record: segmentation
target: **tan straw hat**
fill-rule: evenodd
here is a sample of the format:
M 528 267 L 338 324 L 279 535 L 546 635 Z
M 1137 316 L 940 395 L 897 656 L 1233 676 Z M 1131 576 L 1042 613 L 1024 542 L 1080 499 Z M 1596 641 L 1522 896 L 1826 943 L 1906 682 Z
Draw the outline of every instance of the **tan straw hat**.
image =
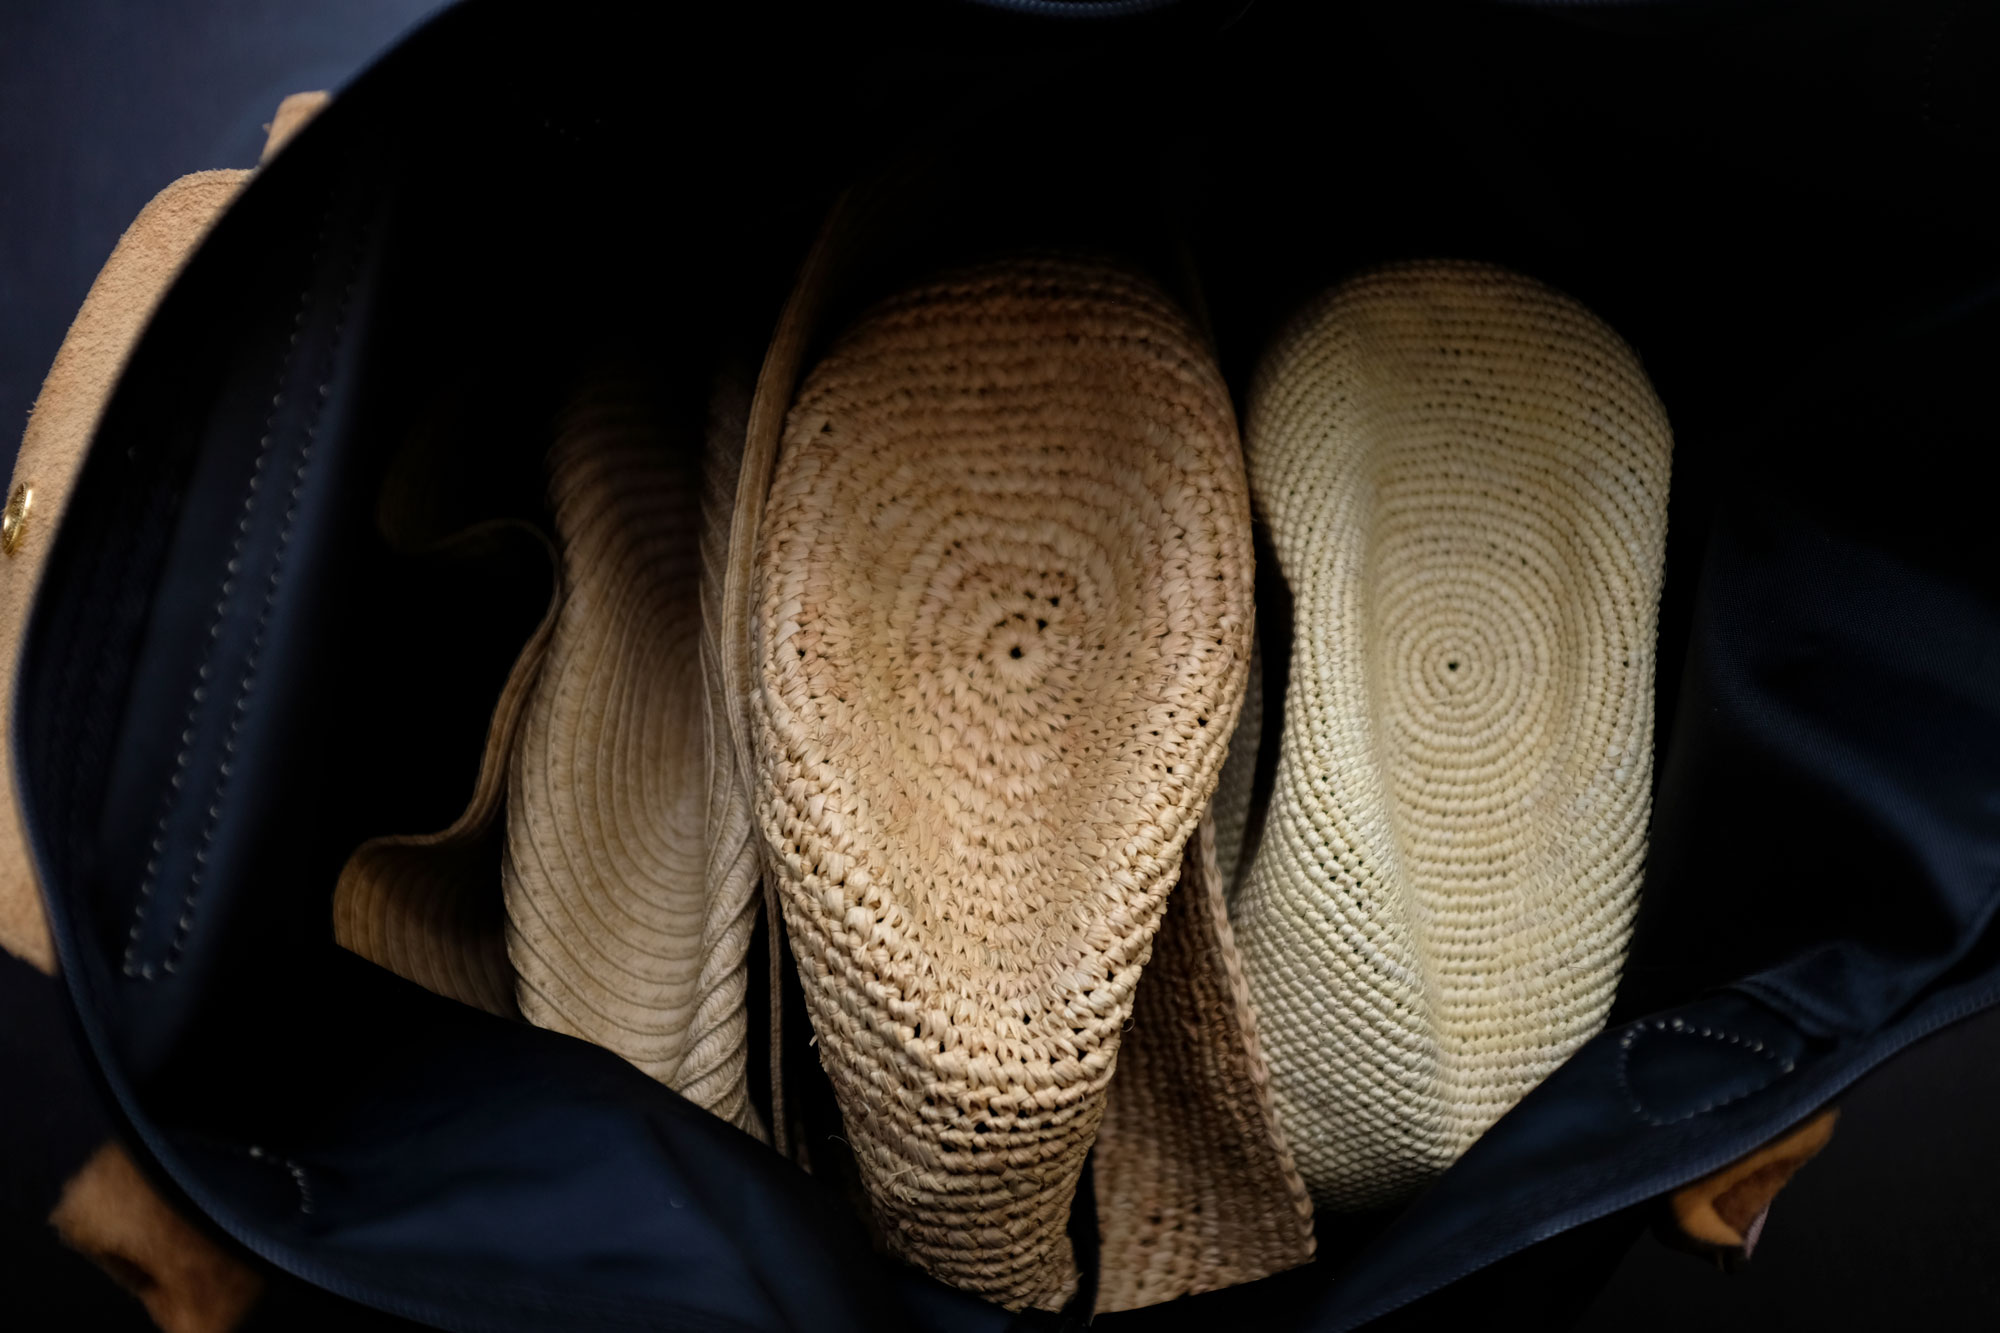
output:
M 706 449 L 697 432 L 672 430 L 652 389 L 637 375 L 608 371 L 579 391 L 559 427 L 547 466 L 567 594 L 512 757 L 502 880 L 520 1010 L 531 1022 L 603 1045 L 726 1120 L 758 1131 L 747 1088 L 747 953 L 759 907 L 747 805 L 736 777 L 707 606 L 718 601 L 742 434 L 740 410 L 712 421 Z
M 1603 1024 L 1618 978 L 1638 892 L 1649 806 L 1656 609 L 1661 583 L 1671 442 L 1666 417 L 1632 351 L 1584 308 L 1527 278 L 1478 264 L 1426 263 L 1385 268 L 1352 280 L 1307 308 L 1267 353 L 1253 387 L 1246 438 L 1253 493 L 1293 598 L 1295 619 L 1276 783 L 1259 847 L 1233 910 L 1284 1125 L 1316 1199 L 1352 1209 L 1389 1201 L 1438 1172 Z
M 1097 1312 L 1132 1309 L 1255 1280 L 1303 1264 L 1314 1256 L 1312 1202 L 1278 1124 L 1242 966 L 1230 926 L 1216 854 L 1217 816 L 1209 818 L 1190 841 L 1118 1054 L 1118 1066 L 1092 1164 L 1100 1233 Z
M 760 532 L 754 598 L 753 797 L 818 1041 L 871 1202 L 891 1248 L 942 1278 L 1011 1306 L 1061 1307 L 1078 1281 L 1066 1228 L 1080 1173 L 1102 1118 L 1118 1042 L 1186 843 L 1212 790 L 1243 688 L 1252 608 L 1247 498 L 1227 390 L 1187 320 L 1152 283 L 1108 264 L 1040 258 L 995 264 L 917 287 L 877 307 L 838 341 L 807 379 L 790 413 Z

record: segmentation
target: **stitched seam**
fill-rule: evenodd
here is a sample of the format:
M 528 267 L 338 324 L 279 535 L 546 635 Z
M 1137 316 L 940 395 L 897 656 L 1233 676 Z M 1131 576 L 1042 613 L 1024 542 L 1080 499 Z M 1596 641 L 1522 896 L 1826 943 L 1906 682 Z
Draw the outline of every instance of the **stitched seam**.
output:
M 138 951 L 157 883 L 166 834 L 191 757 L 196 723 L 213 672 L 214 658 L 234 587 L 260 484 L 272 447 L 277 418 L 284 401 L 283 389 L 291 373 L 299 339 L 311 307 L 316 275 L 329 231 L 332 207 L 330 202 L 322 215 L 308 264 L 308 278 L 302 289 L 260 437 L 258 448 L 203 650 L 203 656 L 183 719 L 181 740 L 153 834 L 122 961 L 124 976 L 151 982 L 158 974 L 151 963 L 140 964 Z M 173 972 L 182 946 L 206 848 L 205 838 L 182 903 L 182 913 L 164 970 Z
M 247 1151 L 252 1159 L 288 1174 L 298 1193 L 298 1211 L 309 1216 L 314 1210 L 314 1200 L 307 1175 L 303 1168 L 294 1160 L 266 1150 L 253 1144 Z
M 1709 1027 L 1690 1025 L 1680 1018 L 1652 1020 L 1638 1024 L 1620 1038 L 1617 1062 L 1617 1079 L 1634 1114 L 1650 1126 L 1663 1127 L 1688 1120 L 1742 1100 L 1768 1088 L 1774 1079 L 1793 1072 L 1795 1062 L 1770 1051 L 1763 1042 Z M 1777 1066 L 1777 1075 L 1771 1080 L 1751 1089 L 1720 1098 L 1675 1116 L 1661 1117 L 1647 1111 L 1628 1078 L 1630 1053 L 1638 1037 L 1649 1031 L 1676 1034 L 1740 1047 Z
M 326 355 L 324 372 L 308 411 L 302 441 L 268 578 L 231 714 L 206 813 L 206 819 L 170 947 L 161 967 L 168 973 L 175 973 L 193 924 L 195 901 L 214 836 L 219 826 L 223 797 L 233 770 L 236 742 L 258 671 L 268 622 L 284 572 L 286 554 L 295 525 L 299 498 L 314 450 L 321 414 L 330 392 L 332 374 L 337 363 L 363 247 L 356 239 L 335 313 Z M 232 581 L 237 561 L 233 557 L 227 568 Z
M 124 976 L 150 981 L 157 975 L 151 963 L 140 966 L 136 956 L 155 889 L 168 826 L 191 756 L 195 727 L 232 592 L 262 474 L 270 453 L 277 415 L 283 403 L 283 388 L 291 369 L 299 337 L 311 305 L 312 280 L 327 233 L 327 219 L 323 217 L 308 268 L 310 273 L 297 303 L 288 342 L 280 363 L 270 407 L 264 420 L 258 449 L 203 650 L 203 656 L 183 719 L 181 740 L 153 834 L 122 961 Z

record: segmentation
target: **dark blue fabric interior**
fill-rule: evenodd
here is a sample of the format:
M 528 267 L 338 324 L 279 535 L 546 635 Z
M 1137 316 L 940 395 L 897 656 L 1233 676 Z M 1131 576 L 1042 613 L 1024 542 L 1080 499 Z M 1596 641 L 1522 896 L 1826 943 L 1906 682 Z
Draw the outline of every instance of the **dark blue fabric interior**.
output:
M 1321 283 L 1376 258 L 1444 252 L 1511 263 L 1579 294 L 1634 341 L 1677 424 L 1676 488 L 1662 642 L 1655 848 L 1618 1023 L 1549 1079 L 1429 1191 L 1391 1217 L 1322 1220 L 1322 1260 L 1302 1273 L 1104 1322 L 1142 1328 L 1227 1319 L 1332 1331 L 1384 1315 L 1543 1238 L 1613 1215 L 1724 1163 L 1788 1126 L 1915 1037 L 2000 998 L 2000 955 L 1987 929 L 2000 893 L 2000 570 L 1975 475 L 1993 436 L 1979 398 L 1996 343 L 1991 239 L 1968 219 L 1965 173 L 1913 171 L 1914 156 L 1968 154 L 1985 113 L 1942 56 L 1909 106 L 1890 100 L 1834 173 L 1768 155 L 1785 30 L 1762 13 L 1587 20 L 1461 6 L 1202 8 L 1107 35 L 970 10 L 886 6 L 872 16 L 651 18 L 617 6 L 492 3 L 452 12 L 370 73 L 259 180 L 179 283 L 120 385 L 59 538 L 24 662 L 16 731 L 19 771 L 68 982 L 93 1053 L 134 1132 L 195 1207 L 278 1266 L 371 1305 L 450 1328 L 1001 1328 L 1020 1321 L 874 1256 L 838 1194 L 595 1048 L 448 1004 L 342 954 L 326 937 L 332 878 L 359 839 L 434 818 L 497 687 L 511 631 L 473 645 L 408 592 L 422 571 L 372 534 L 370 504 L 392 449 L 441 384 L 461 385 L 484 413 L 482 476 L 517 475 L 572 365 L 601 346 L 642 346 L 697 380 L 731 347 L 759 347 L 812 230 L 839 185 L 917 145 L 944 156 L 959 181 L 1006 160 L 1037 218 L 1081 206 L 1092 160 L 1183 230 L 1238 387 L 1270 327 Z M 131 924 L 141 884 L 189 887 L 201 892 Z M 1881 34 L 1834 7 L 1815 38 L 1866 45 Z M 193 698 L 205 666 L 240 685 L 242 704 Z M 1328 51 L 1376 51 L 1330 81 Z M 698 118 L 715 132 L 696 143 L 664 131 Z M 1436 96 L 1411 109 L 1412 65 Z M 528 502 L 496 482 L 496 512 Z

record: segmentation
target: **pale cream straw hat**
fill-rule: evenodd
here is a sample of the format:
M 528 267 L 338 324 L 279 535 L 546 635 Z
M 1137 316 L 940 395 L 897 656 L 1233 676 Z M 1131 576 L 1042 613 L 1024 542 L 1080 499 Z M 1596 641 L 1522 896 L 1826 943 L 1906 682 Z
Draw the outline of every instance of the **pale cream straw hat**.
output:
M 892 1249 L 944 1279 L 1011 1306 L 1061 1307 L 1078 1281 L 1066 1228 L 1080 1173 L 1103 1116 L 1118 1043 L 1187 841 L 1212 791 L 1241 695 L 1249 650 L 1251 554 L 1242 468 L 1227 391 L 1192 326 L 1152 283 L 1113 265 L 1055 258 L 1002 262 L 919 286 L 877 307 L 844 335 L 808 377 L 789 415 L 759 534 L 754 586 L 753 801 L 819 1043 L 873 1208 Z
M 1524 277 L 1473 263 L 1422 263 L 1383 268 L 1352 280 L 1309 306 L 1268 350 L 1252 388 L 1246 436 L 1253 495 L 1293 599 L 1295 620 L 1276 781 L 1260 844 L 1233 911 L 1282 1119 L 1314 1197 L 1325 1206 L 1359 1209 L 1394 1199 L 1437 1173 L 1603 1024 L 1619 975 L 1639 888 L 1650 796 L 1656 610 L 1661 584 L 1671 443 L 1665 415 L 1631 349 L 1579 304 Z
M 759 906 L 747 803 L 737 776 L 719 678 L 715 630 L 743 430 L 740 402 L 716 414 L 707 433 L 674 428 L 651 387 L 637 375 L 612 371 L 580 388 L 559 427 L 547 471 L 567 594 L 521 727 L 510 775 L 502 882 L 520 1012 L 533 1023 L 602 1045 L 726 1120 L 761 1133 L 747 1090 L 747 954 Z

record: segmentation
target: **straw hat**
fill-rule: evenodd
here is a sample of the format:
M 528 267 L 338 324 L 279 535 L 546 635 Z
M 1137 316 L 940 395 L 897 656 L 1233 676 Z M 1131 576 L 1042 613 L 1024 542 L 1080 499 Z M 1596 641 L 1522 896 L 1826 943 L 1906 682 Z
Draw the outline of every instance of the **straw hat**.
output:
M 1661 584 L 1671 441 L 1666 417 L 1633 353 L 1586 309 L 1531 280 L 1483 265 L 1429 262 L 1388 268 L 1354 279 L 1307 308 L 1267 353 L 1253 385 L 1247 435 L 1251 487 L 1294 600 L 1295 623 L 1276 782 L 1260 845 L 1234 910 L 1282 1120 L 1317 1200 L 1344 1209 L 1388 1202 L 1439 1171 L 1602 1024 L 1616 985 L 1637 898 L 1649 805 L 1656 608 Z
M 532 1023 L 598 1043 L 739 1127 L 760 1131 L 747 1095 L 747 953 L 759 906 L 748 815 L 727 735 L 707 606 L 719 599 L 742 430 L 740 410 L 712 422 L 708 441 L 674 439 L 648 386 L 637 377 L 610 371 L 581 389 L 566 414 L 549 457 L 549 488 L 563 561 L 566 596 L 510 767 L 502 883 L 520 1010 Z
M 1218 817 L 1211 815 L 1191 839 L 1133 1007 L 1092 1163 L 1100 1231 L 1098 1313 L 1137 1308 L 1255 1280 L 1308 1262 L 1314 1253 L 1312 1202 L 1278 1123 L 1240 958 L 1231 931 L 1217 859 Z
M 1227 390 L 1187 320 L 1150 282 L 1108 265 L 1043 258 L 997 264 L 921 286 L 877 307 L 839 340 L 806 380 L 789 416 L 759 538 L 754 601 L 753 800 L 818 1040 L 873 1207 L 891 1248 L 942 1278 L 1011 1306 L 1061 1307 L 1078 1280 L 1066 1228 L 1080 1173 L 1102 1117 L 1117 1045 L 1187 840 L 1211 792 L 1243 689 L 1252 608 L 1247 500 Z

